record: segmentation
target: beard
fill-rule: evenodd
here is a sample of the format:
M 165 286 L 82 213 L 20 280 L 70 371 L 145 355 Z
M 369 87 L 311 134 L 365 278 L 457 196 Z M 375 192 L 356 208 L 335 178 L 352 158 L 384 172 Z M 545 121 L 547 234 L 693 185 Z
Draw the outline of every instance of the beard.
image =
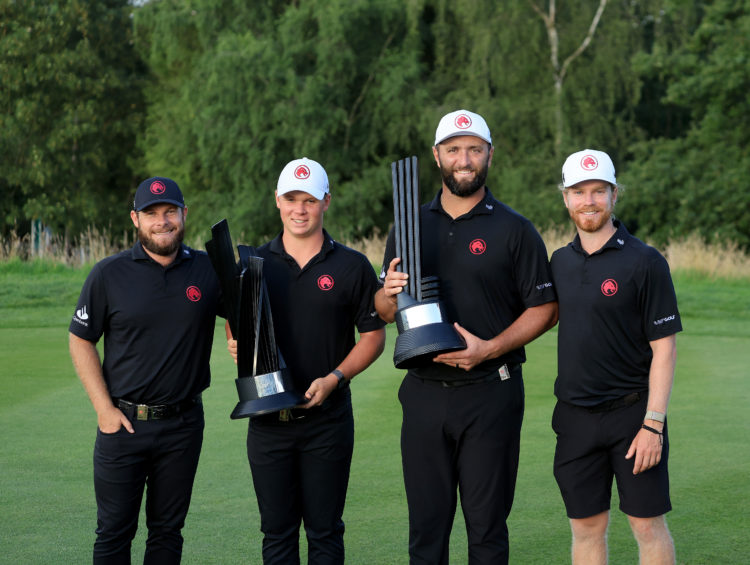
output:
M 589 233 L 594 233 L 598 231 L 609 222 L 612 216 L 613 208 L 610 206 L 601 211 L 601 215 L 597 218 L 591 218 L 587 217 L 580 211 L 568 210 L 571 218 L 579 230 Z M 585 210 L 589 212 L 594 210 Z
M 488 172 L 489 155 L 483 165 L 479 170 L 475 169 L 469 169 L 476 174 L 474 179 L 461 182 L 457 181 L 453 174 L 454 170 L 447 170 L 440 161 L 440 170 L 443 182 L 448 188 L 452 194 L 461 197 L 467 197 L 472 195 L 480 189 L 484 187 Z
M 179 249 L 184 238 L 184 223 L 181 223 L 173 234 L 171 240 L 165 243 L 158 243 L 154 238 L 139 227 L 137 231 L 139 240 L 145 249 L 159 256 L 169 256 Z

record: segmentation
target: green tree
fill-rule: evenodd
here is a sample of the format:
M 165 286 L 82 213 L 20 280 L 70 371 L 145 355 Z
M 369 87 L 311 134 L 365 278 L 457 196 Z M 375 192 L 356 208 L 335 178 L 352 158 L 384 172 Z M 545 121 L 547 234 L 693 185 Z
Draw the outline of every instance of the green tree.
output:
M 272 196 L 279 171 L 286 161 L 303 155 L 320 161 L 329 173 L 334 198 L 327 224 L 338 238 L 354 238 L 387 228 L 392 219 L 389 162 L 415 153 L 421 160 L 422 200 L 430 198 L 439 186 L 430 149 L 437 121 L 446 112 L 463 107 L 483 114 L 492 128 L 495 148 L 490 184 L 494 194 L 543 227 L 567 220 L 554 188 L 560 177 L 561 156 L 588 146 L 608 150 L 622 172 L 627 170 L 631 147 L 669 126 L 671 136 L 680 137 L 686 128 L 682 105 L 662 102 L 658 93 L 666 89 L 664 76 L 645 72 L 641 57 L 669 46 L 672 51 L 686 41 L 689 19 L 666 0 L 644 0 L 593 4 L 588 0 L 554 1 L 554 20 L 543 21 L 541 0 L 499 3 L 492 0 L 416 0 L 406 3 L 390 0 L 265 2 L 152 0 L 135 12 L 136 44 L 150 68 L 147 126 L 141 142 L 149 173 L 171 175 L 185 186 L 194 222 L 207 235 L 210 224 L 226 216 L 242 240 L 256 242 L 279 229 Z M 550 62 L 550 24 L 554 30 L 557 66 Z
M 425 95 L 419 89 L 419 67 L 415 56 L 413 25 L 403 4 L 394 0 L 358 2 L 322 0 L 258 6 L 226 1 L 212 11 L 197 1 L 192 11 L 173 1 L 151 2 L 135 14 L 138 47 L 150 64 L 154 81 L 144 150 L 150 168 L 172 172 L 194 189 L 194 218 L 206 227 L 225 216 L 243 240 L 255 243 L 279 230 L 273 195 L 280 168 L 291 159 L 304 156 L 320 161 L 328 172 L 334 197 L 327 225 L 338 238 L 358 237 L 386 227 L 391 218 L 389 162 L 402 156 L 402 146 L 415 146 L 415 116 Z
M 610 2 L 597 21 L 596 31 L 586 48 L 569 63 L 559 93 L 556 87 L 556 77 L 562 72 L 551 64 L 548 28 L 530 2 L 515 2 L 426 0 L 423 5 L 426 75 L 438 109 L 446 111 L 462 107 L 479 112 L 486 118 L 492 130 L 495 150 L 489 184 L 494 194 L 542 227 L 568 221 L 554 187 L 560 180 L 561 156 L 589 146 L 606 150 L 619 162 L 626 157 L 629 146 L 644 135 L 638 125 L 635 110 L 638 106 L 641 82 L 631 63 L 632 56 L 646 48 L 647 24 L 659 11 L 660 1 Z M 599 5 L 588 0 L 556 1 L 554 24 L 559 68 L 570 54 L 576 53 L 589 33 Z M 440 113 L 433 117 L 433 129 Z M 561 145 L 556 149 L 556 140 L 561 138 Z M 559 115 L 564 117 L 560 126 Z
M 555 135 L 554 139 L 555 155 L 560 159 L 564 128 L 563 95 L 563 88 L 568 70 L 575 60 L 582 55 L 591 43 L 607 4 L 607 0 L 599 0 L 599 4 L 593 15 L 586 34 L 581 40 L 580 44 L 570 53 L 560 53 L 560 41 L 557 22 L 556 0 L 549 0 L 547 11 L 544 10 L 532 0 L 528 1 L 533 9 L 541 18 L 545 25 L 549 44 L 555 104 L 554 112 L 555 116 Z
M 662 73 L 668 83 L 664 104 L 684 108 L 690 115 L 689 126 L 683 135 L 673 138 L 661 137 L 637 144 L 633 149 L 634 159 L 622 179 L 634 189 L 623 200 L 621 215 L 631 219 L 638 229 L 658 243 L 696 231 L 708 239 L 733 240 L 746 248 L 750 247 L 750 154 L 749 99 L 747 94 L 750 89 L 750 1 L 717 0 L 706 7 L 704 15 L 690 40 L 671 49 L 667 46 L 641 61 L 645 73 Z M 682 2 L 671 2 L 665 16 L 665 26 L 684 17 Z
M 91 224 L 119 228 L 127 223 L 127 199 L 132 194 L 134 179 L 132 170 L 135 136 L 139 129 L 141 105 L 139 78 L 142 70 L 130 43 L 130 8 L 125 0 L 71 0 L 55 2 L 1 0 L 0 5 L 0 152 L 0 203 L 3 213 L 0 223 L 4 235 L 16 224 L 23 230 L 30 219 L 40 219 L 51 228 L 77 234 Z

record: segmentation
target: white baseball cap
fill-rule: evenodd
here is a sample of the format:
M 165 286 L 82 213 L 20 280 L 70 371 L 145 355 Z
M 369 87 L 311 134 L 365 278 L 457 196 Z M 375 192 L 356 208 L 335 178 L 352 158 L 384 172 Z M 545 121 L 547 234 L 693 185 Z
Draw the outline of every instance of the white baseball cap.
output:
M 280 196 L 288 192 L 295 191 L 302 191 L 311 195 L 319 200 L 323 200 L 329 191 L 329 184 L 327 175 L 324 169 L 318 162 L 305 157 L 290 162 L 284 167 L 279 177 L 277 184 L 277 195 Z
M 443 116 L 438 125 L 435 136 L 435 146 L 448 138 L 457 136 L 470 135 L 478 137 L 492 145 L 491 136 L 490 131 L 484 119 L 479 115 L 469 111 L 461 109 L 450 113 Z
M 615 169 L 612 161 L 607 153 L 601 151 L 590 149 L 584 149 L 584 150 L 571 154 L 566 160 L 562 168 L 562 178 L 564 189 L 583 181 L 590 180 L 601 180 L 616 186 Z

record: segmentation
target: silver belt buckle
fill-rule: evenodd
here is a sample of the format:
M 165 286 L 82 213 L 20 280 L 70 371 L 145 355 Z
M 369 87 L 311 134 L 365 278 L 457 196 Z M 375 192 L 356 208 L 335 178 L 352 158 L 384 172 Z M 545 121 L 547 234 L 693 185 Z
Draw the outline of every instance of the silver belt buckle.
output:
M 148 406 L 143 404 L 138 404 L 136 410 L 136 416 L 137 420 L 148 420 Z
M 499 369 L 498 372 L 500 376 L 500 380 L 503 381 L 507 380 L 510 378 L 510 374 L 509 369 L 507 364 L 503 364 Z

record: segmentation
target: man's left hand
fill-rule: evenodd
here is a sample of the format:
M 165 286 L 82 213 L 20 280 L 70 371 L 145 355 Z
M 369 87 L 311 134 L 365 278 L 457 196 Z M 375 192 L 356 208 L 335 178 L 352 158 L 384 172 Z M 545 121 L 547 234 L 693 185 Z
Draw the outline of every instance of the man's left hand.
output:
M 321 405 L 326 398 L 338 387 L 338 380 L 335 375 L 329 374 L 324 377 L 314 380 L 308 389 L 305 393 L 305 398 L 309 399 L 305 404 L 299 405 L 300 408 L 310 408 Z
M 457 323 L 454 323 L 454 327 L 465 340 L 467 345 L 466 349 L 441 354 L 433 358 L 434 362 L 441 363 L 468 371 L 490 357 L 491 349 L 488 341 L 481 339 L 465 329 Z
M 661 461 L 663 436 L 654 433 L 645 429 L 640 429 L 630 446 L 625 458 L 630 460 L 635 455 L 633 474 L 636 475 L 649 469 L 657 465 Z

